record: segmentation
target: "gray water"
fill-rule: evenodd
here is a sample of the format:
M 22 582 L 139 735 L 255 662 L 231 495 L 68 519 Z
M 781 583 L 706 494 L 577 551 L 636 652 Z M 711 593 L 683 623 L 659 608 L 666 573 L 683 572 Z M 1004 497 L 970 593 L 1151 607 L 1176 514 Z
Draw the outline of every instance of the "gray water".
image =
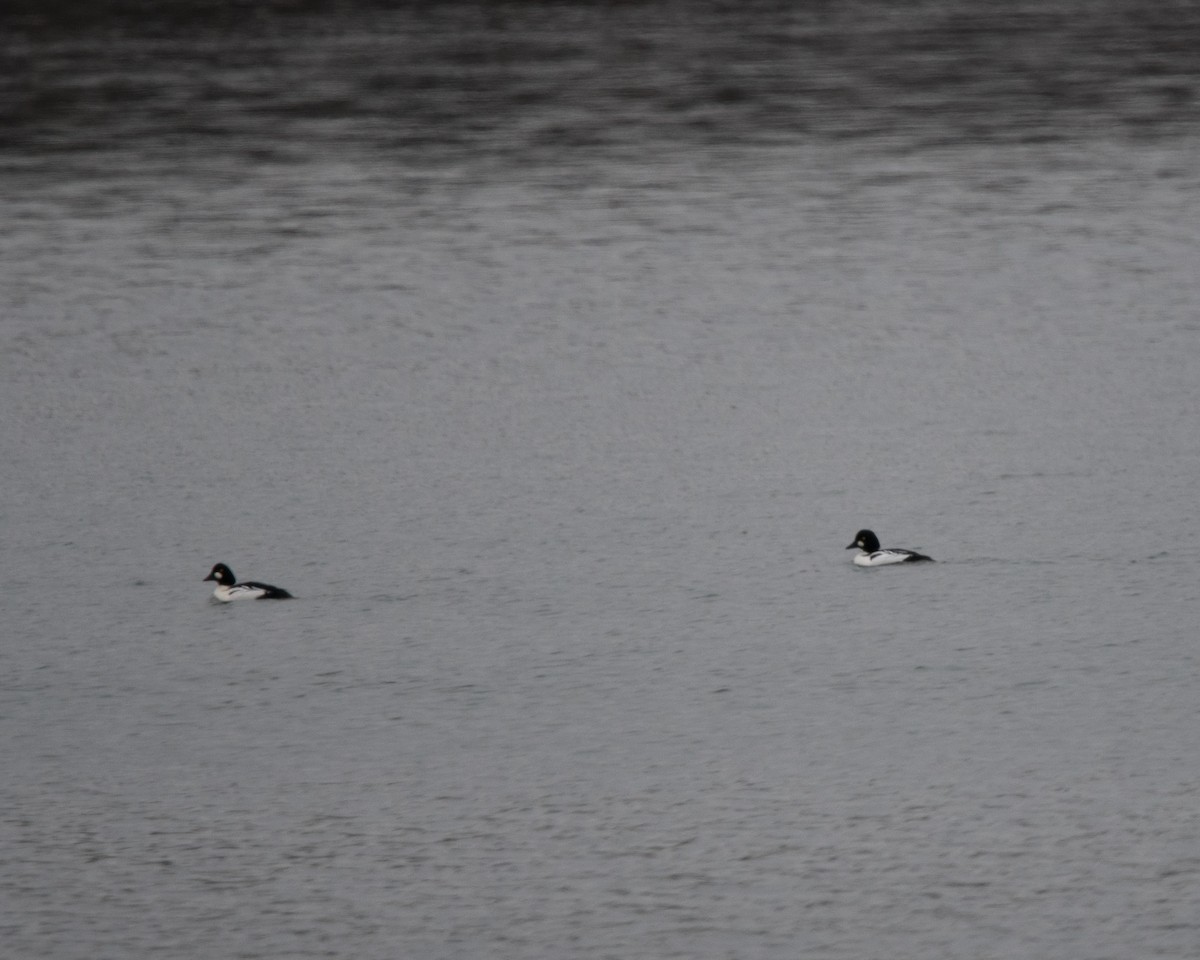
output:
M 1193 957 L 1200 951 L 1200 700 L 1197 478 L 1200 474 L 1200 75 L 1200 17 L 1190 3 L 657 4 L 421 4 L 396 12 L 343 4 L 335 13 L 240 5 L 129 14 L 77 5 L 75 21 L 49 21 L 33 3 L 2 32 L 0 171 L 0 503 L 5 581 L 0 669 L 0 923 L 6 956 L 25 958 L 745 958 L 838 960 Z M 216 560 L 297 594 L 289 603 L 214 604 L 202 578 Z M 843 548 L 864 525 L 938 564 L 862 571 Z

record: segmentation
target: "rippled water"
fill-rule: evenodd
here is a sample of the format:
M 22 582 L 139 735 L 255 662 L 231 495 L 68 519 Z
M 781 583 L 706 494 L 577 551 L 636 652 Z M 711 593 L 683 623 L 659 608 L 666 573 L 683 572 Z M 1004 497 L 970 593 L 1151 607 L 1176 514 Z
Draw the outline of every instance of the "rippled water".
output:
M 1188 3 L 651 4 L 635 4 L 236 5 L 64 5 L 17 4 L 0 35 L 0 465 L 6 589 L 0 672 L 3 938 L 14 957 L 666 958 L 1191 958 L 1200 946 L 1196 662 L 1200 377 L 1197 11 Z M 216 560 L 296 593 L 295 602 L 216 606 L 201 579 Z M 940 560 L 915 569 L 857 570 L 843 547 L 861 526 Z

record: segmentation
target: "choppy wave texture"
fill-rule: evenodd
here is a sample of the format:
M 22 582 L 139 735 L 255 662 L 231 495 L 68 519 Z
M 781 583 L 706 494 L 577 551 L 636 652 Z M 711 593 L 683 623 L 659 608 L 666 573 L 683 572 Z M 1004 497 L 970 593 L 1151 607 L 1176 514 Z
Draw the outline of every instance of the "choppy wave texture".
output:
M 177 154 L 182 142 L 265 160 L 303 159 L 310 150 L 362 150 L 434 163 L 488 156 L 529 161 L 570 150 L 610 158 L 632 150 L 755 146 L 869 139 L 874 147 L 903 152 L 953 142 L 1037 142 L 1096 137 L 1162 137 L 1196 129 L 1200 6 L 1188 3 L 1063 2 L 998 4 L 963 0 L 939 3 L 456 3 L 414 4 L 397 11 L 367 3 L 199 3 L 17 4 L 9 9 L 0 46 L 0 149 L 7 153 L 103 151 Z

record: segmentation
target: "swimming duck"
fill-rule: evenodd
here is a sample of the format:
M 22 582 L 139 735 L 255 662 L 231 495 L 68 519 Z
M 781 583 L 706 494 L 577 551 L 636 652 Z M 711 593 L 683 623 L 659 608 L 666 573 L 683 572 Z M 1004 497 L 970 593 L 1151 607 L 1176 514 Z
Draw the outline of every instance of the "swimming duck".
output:
M 932 558 L 906 549 L 897 548 L 881 549 L 880 543 L 875 533 L 867 528 L 857 532 L 855 539 L 846 549 L 858 548 L 863 552 L 853 557 L 853 562 L 860 566 L 876 566 L 907 562 L 928 561 L 932 562 Z
M 242 599 L 285 599 L 292 598 L 291 594 L 284 589 L 262 583 L 250 581 L 238 584 L 232 570 L 224 563 L 216 563 L 204 581 L 216 581 L 217 585 L 212 595 L 217 601 L 226 602 Z

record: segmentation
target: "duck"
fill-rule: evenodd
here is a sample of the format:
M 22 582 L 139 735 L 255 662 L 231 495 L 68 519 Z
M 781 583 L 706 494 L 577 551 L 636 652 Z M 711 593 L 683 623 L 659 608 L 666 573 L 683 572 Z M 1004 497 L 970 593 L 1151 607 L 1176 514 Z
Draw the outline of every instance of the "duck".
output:
M 258 582 L 250 581 L 238 583 L 232 570 L 225 563 L 216 563 L 204 581 L 215 581 L 217 585 L 212 595 L 215 600 L 222 602 L 229 602 L 242 599 L 289 599 L 293 596 L 282 588 Z
M 853 561 L 856 565 L 869 567 L 887 565 L 898 563 L 926 561 L 932 562 L 932 558 L 910 550 L 898 548 L 882 549 L 878 538 L 872 530 L 862 529 L 856 535 L 854 541 L 845 548 L 848 549 L 858 548 L 863 552 L 854 556 Z

